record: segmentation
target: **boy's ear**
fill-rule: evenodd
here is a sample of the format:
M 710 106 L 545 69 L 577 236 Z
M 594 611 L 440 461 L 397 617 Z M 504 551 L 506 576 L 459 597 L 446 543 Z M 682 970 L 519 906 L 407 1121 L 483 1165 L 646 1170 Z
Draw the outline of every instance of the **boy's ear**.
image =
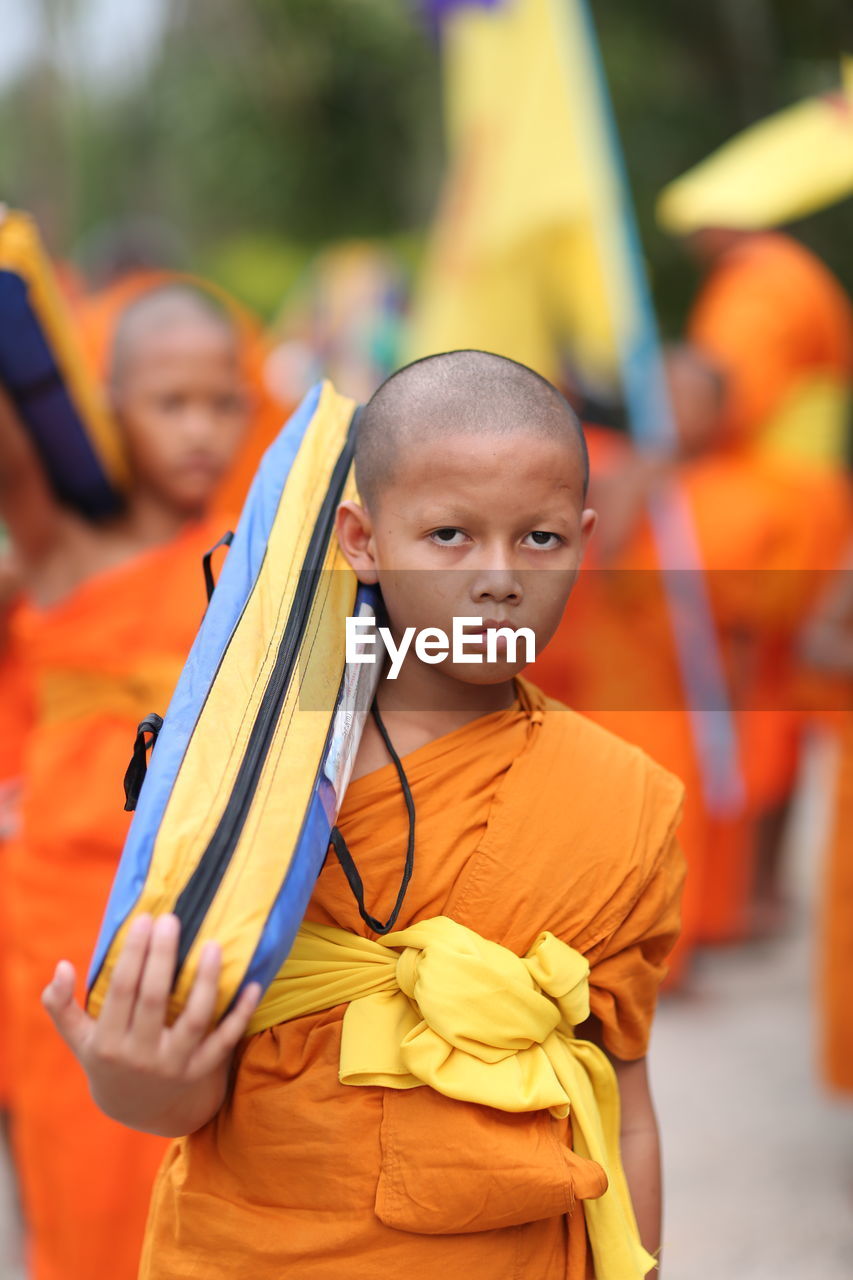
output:
M 598 514 L 593 508 L 586 508 L 582 511 L 581 522 L 581 556 L 585 551 L 590 538 L 598 522 Z
M 368 513 L 359 503 L 349 500 L 340 504 L 336 514 L 336 532 L 339 544 L 346 559 L 361 583 L 371 585 L 378 583 L 378 569 L 376 563 L 371 519 Z

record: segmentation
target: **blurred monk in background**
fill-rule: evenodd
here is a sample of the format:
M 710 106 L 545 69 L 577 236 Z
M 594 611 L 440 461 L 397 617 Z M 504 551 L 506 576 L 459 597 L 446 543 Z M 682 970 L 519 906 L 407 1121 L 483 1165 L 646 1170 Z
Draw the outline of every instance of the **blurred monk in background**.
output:
M 751 556 L 742 567 L 756 570 L 751 589 L 743 592 L 730 574 L 724 586 L 748 612 L 736 621 L 743 641 L 737 663 L 730 652 L 748 796 L 755 832 L 753 924 L 761 933 L 784 920 L 779 861 L 786 819 L 797 776 L 805 713 L 796 703 L 796 636 L 814 602 L 820 574 L 836 565 L 850 528 L 850 493 L 847 475 L 853 355 L 853 309 L 841 285 L 817 257 L 787 234 L 699 226 L 688 238 L 688 246 L 707 271 L 688 323 L 688 337 L 695 350 L 718 371 L 722 384 L 722 406 L 713 451 L 718 461 L 716 476 L 708 472 L 702 484 L 700 533 L 706 564 L 735 569 L 728 547 L 735 553 L 734 527 L 745 523 Z M 732 931 L 725 907 L 720 903 L 719 932 Z
M 706 905 L 710 892 L 710 851 L 741 865 L 742 815 L 712 809 L 685 692 L 659 553 L 648 517 L 648 503 L 706 451 L 719 413 L 720 382 L 710 368 L 684 348 L 668 354 L 667 369 L 679 433 L 671 455 L 650 454 L 637 449 L 623 432 L 599 426 L 585 426 L 591 461 L 591 501 L 599 512 L 599 524 L 574 593 L 572 615 L 564 620 L 547 650 L 537 658 L 534 676 L 551 695 L 563 699 L 611 731 L 641 747 L 654 759 L 678 775 L 686 786 L 686 804 L 679 836 L 689 864 L 682 907 L 682 934 L 671 960 L 669 983 L 676 986 L 685 976 L 689 955 L 704 933 Z
M 849 523 L 849 495 L 837 461 L 800 463 L 746 446 L 730 426 L 731 391 L 723 363 L 697 346 L 684 345 L 667 352 L 667 373 L 678 437 L 670 456 L 654 456 L 638 450 L 622 434 L 595 426 L 588 431 L 592 468 L 592 500 L 600 514 L 599 530 L 576 591 L 574 613 L 536 665 L 536 677 L 544 687 L 643 749 L 682 778 L 688 788 L 682 839 L 689 866 L 683 909 L 683 931 L 672 974 L 677 979 L 693 944 L 733 941 L 777 923 L 779 912 L 774 842 L 782 819 L 771 805 L 788 800 L 793 781 L 789 744 L 757 741 L 759 733 L 802 719 L 793 709 L 796 634 L 816 595 L 819 572 L 834 564 Z M 660 570 L 663 566 L 648 520 L 649 503 L 674 483 L 689 511 L 715 622 L 737 733 L 734 749 L 745 789 L 742 803 L 716 809 L 706 789 Z M 845 388 L 839 364 L 837 403 L 843 403 Z M 752 349 L 742 333 L 739 349 L 748 360 Z
M 128 307 L 136 301 L 170 284 L 187 286 L 209 297 L 214 308 L 221 308 L 228 316 L 237 337 L 241 372 L 250 400 L 249 424 L 237 453 L 218 486 L 212 501 L 214 509 L 229 515 L 240 511 L 263 454 L 295 407 L 295 402 L 285 402 L 271 390 L 265 371 L 271 343 L 253 314 L 222 290 L 187 274 L 147 264 L 122 272 L 107 280 L 100 288 L 76 299 L 74 310 L 79 337 L 91 367 L 101 380 L 108 379 L 117 329 Z
M 29 1261 L 33 1280 L 129 1280 L 135 1277 L 151 1184 L 162 1153 L 162 1140 L 123 1129 L 96 1110 L 67 1050 L 47 1025 L 39 998 L 59 946 L 85 974 L 129 821 L 122 808 L 122 778 L 140 719 L 150 711 L 164 711 L 205 608 L 202 558 L 228 525 L 207 512 L 245 437 L 249 404 L 235 323 L 208 295 L 180 284 L 149 290 L 127 306 L 116 327 L 108 377 L 116 418 L 126 443 L 133 481 L 122 515 L 97 526 L 58 505 L 25 432 L 5 397 L 0 406 L 0 510 L 21 563 L 29 604 L 17 627 L 34 680 L 37 710 L 26 753 L 19 833 L 7 851 L 6 888 L 10 954 L 9 1010 L 12 1125 L 29 1237 Z

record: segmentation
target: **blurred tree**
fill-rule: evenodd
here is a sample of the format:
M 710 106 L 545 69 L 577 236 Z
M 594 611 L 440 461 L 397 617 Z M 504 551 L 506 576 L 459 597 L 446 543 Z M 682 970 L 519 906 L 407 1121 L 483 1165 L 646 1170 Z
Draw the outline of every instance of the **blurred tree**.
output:
M 201 244 L 247 230 L 316 242 L 348 234 L 385 234 L 423 221 L 438 163 L 438 71 L 434 54 L 412 16 L 398 0 L 240 0 L 187 0 L 173 8 L 169 37 L 143 91 L 105 104 L 89 98 L 80 167 L 84 175 L 77 226 L 90 224 L 103 204 L 103 173 L 115 174 L 111 203 L 118 213 L 154 207 L 190 227 Z

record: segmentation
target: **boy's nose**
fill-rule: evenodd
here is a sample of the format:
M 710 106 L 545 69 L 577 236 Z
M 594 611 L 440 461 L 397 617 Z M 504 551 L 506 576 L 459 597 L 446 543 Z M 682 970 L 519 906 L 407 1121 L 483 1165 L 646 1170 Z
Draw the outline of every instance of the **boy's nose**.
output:
M 181 420 L 181 432 L 186 444 L 199 445 L 206 444 L 215 433 L 215 422 L 211 414 L 205 408 L 197 406 L 188 406 L 183 413 Z
M 523 589 L 520 576 L 508 567 L 482 570 L 471 584 L 471 597 L 476 602 L 483 602 L 487 600 L 515 604 L 520 603 L 523 596 Z

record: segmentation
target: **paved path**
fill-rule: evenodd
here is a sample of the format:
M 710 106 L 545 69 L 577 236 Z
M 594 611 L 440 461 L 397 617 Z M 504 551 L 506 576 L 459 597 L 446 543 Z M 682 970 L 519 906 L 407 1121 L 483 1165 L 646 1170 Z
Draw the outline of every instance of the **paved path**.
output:
M 665 1280 L 850 1280 L 853 1275 L 853 1101 L 834 1101 L 822 1090 L 815 1061 L 813 931 L 823 813 L 818 809 L 828 760 L 819 752 L 812 755 L 810 773 L 790 842 L 790 875 L 798 907 L 794 933 L 783 941 L 703 955 L 689 996 L 669 998 L 660 1011 L 652 1052 L 653 1081 L 665 1144 Z

